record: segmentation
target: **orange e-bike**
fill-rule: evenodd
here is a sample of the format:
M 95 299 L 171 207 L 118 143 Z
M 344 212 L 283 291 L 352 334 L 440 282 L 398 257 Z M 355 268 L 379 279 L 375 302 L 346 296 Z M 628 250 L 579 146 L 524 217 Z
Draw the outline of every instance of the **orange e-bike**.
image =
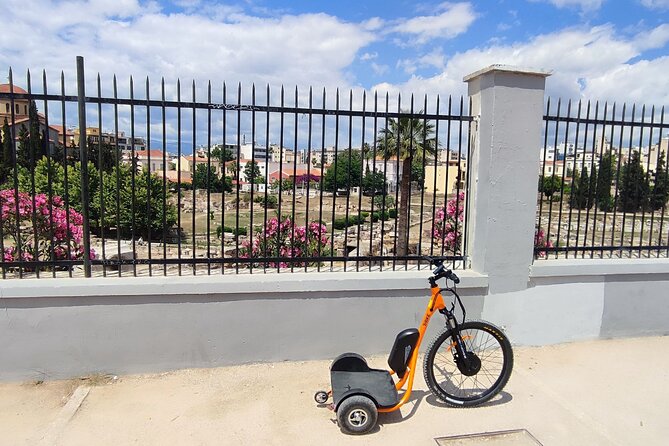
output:
M 388 359 L 389 371 L 370 368 L 363 357 L 355 353 L 346 353 L 339 356 L 333 361 L 330 370 L 332 390 L 315 392 L 316 403 L 325 404 L 332 397 L 331 408 L 335 410 L 338 423 L 343 432 L 349 434 L 363 434 L 369 432 L 376 424 L 378 413 L 395 411 L 410 400 L 418 359 L 419 349 L 431 317 L 438 311 L 445 316 L 446 325 L 443 331 L 431 342 L 425 354 L 423 365 L 424 378 L 431 392 L 438 398 L 449 405 L 457 407 L 469 407 L 481 404 L 489 400 L 502 390 L 510 377 L 513 365 L 513 354 L 511 344 L 501 329 L 485 321 L 465 321 L 466 311 L 455 286 L 461 281 L 452 271 L 445 268 L 442 261 L 426 257 L 435 267 L 429 281 L 431 288 L 431 297 L 419 328 L 411 328 L 401 331 L 396 338 Z M 451 293 L 453 299 L 448 307 L 442 295 L 444 291 Z M 462 313 L 460 322 L 455 316 L 456 301 Z M 441 289 L 436 282 L 441 279 L 446 279 L 446 287 Z M 398 393 L 407 385 L 403 393 Z

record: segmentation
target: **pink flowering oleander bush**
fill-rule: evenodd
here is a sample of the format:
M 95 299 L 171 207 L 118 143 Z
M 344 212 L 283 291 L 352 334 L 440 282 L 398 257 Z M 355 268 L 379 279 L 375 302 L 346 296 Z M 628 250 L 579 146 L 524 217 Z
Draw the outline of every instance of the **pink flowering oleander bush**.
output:
M 458 196 L 449 200 L 444 208 L 441 208 L 436 211 L 432 233 L 433 242 L 444 247 L 446 251 L 453 252 L 453 254 L 459 254 L 461 246 L 464 215 L 464 200 L 465 196 L 464 192 L 460 192 Z
M 537 228 L 535 231 L 534 244 L 535 248 L 553 248 L 554 246 L 553 242 L 548 238 L 542 228 Z M 536 258 L 546 258 L 547 254 L 546 251 L 540 251 L 536 253 Z
M 239 254 L 239 258 L 265 258 L 278 257 L 287 259 L 305 259 L 300 261 L 292 262 L 283 261 L 277 262 L 263 262 L 264 266 L 285 268 L 291 266 L 316 266 L 318 262 L 307 260 L 314 257 L 330 255 L 330 250 L 328 245 L 327 226 L 319 222 L 312 222 L 305 226 L 296 226 L 290 217 L 285 217 L 281 219 L 274 217 L 266 222 L 265 226 L 256 230 L 253 239 L 253 244 L 249 241 L 244 242 Z
M 80 260 L 84 257 L 83 234 L 83 215 L 71 208 L 67 212 L 62 197 L 54 196 L 51 202 L 46 194 L 37 194 L 33 197 L 27 193 L 21 192 L 17 193 L 11 189 L 0 190 L 0 223 L 4 239 L 3 262 L 21 261 Z M 92 249 L 90 253 L 91 259 L 95 259 L 95 253 Z M 17 237 L 17 226 L 19 232 Z

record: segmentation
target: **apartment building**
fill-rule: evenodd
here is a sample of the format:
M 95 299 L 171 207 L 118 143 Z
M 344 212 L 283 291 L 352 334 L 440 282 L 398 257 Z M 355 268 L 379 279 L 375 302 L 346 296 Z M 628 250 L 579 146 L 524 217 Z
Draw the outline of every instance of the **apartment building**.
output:
M 320 149 L 318 148 L 312 149 L 309 159 L 309 164 L 313 167 L 320 167 L 321 165 L 328 166 L 334 162 L 337 152 L 342 152 L 347 149 L 341 148 L 335 151 L 335 147 L 328 147 Z
M 117 135 L 115 132 L 106 132 L 102 131 L 97 127 L 86 127 L 86 134 L 88 141 L 94 144 L 100 142 L 104 144 L 108 144 L 115 148 L 117 146 L 123 152 L 132 152 L 133 147 L 135 151 L 141 151 L 146 150 L 146 143 L 144 139 L 140 137 L 130 138 L 132 137 L 126 135 L 124 131 L 119 131 Z M 72 129 L 74 145 L 78 147 L 80 138 L 80 130 L 77 128 Z
M 10 98 L 0 100 L 0 126 L 4 125 L 6 119 L 10 128 L 15 127 L 14 133 L 17 139 L 22 127 L 28 131 L 30 130 L 29 113 L 30 101 L 26 99 Z M 50 125 L 47 126 L 46 118 L 42 113 L 37 113 L 41 135 L 48 135 L 49 145 L 51 151 L 59 143 L 60 137 L 59 130 L 56 126 Z M 15 85 L 11 89 L 9 84 L 0 84 L 0 93 L 10 93 L 12 90 L 14 94 L 27 94 L 27 91 Z

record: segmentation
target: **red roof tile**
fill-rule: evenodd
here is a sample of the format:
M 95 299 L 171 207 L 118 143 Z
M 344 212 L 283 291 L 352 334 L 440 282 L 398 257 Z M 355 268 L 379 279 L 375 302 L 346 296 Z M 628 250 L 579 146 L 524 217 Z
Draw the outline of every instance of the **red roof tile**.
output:
M 148 150 L 150 151 L 142 150 L 137 150 L 139 151 L 135 151 L 135 155 L 138 157 L 148 158 L 149 154 L 152 158 L 162 158 L 164 153 L 160 150 Z
M 0 84 L 0 93 L 10 93 L 10 84 Z M 27 91 L 21 88 L 16 85 L 13 85 L 13 93 L 18 94 L 27 94 Z

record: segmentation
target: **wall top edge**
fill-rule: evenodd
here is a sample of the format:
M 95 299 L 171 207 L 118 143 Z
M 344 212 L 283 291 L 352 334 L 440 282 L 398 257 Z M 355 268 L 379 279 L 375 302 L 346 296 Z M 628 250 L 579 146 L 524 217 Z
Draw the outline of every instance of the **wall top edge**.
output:
M 669 274 L 669 259 L 561 259 L 557 260 L 541 260 L 534 263 L 530 268 L 530 278 L 553 277 L 590 276 L 609 276 L 624 275 L 647 274 Z
M 494 72 L 505 72 L 543 77 L 545 78 L 552 75 L 553 71 L 549 70 L 514 66 L 501 64 L 494 64 L 474 72 L 463 77 L 463 82 L 468 82 L 483 75 Z
M 204 276 L 133 277 L 121 278 L 68 278 L 12 279 L 0 281 L 0 299 L 21 299 L 34 297 L 45 298 L 69 298 L 98 296 L 179 295 L 192 295 L 280 293 L 300 293 L 385 290 L 423 290 L 429 295 L 428 278 L 430 274 L 430 269 L 418 271 L 395 271 L 366 273 L 354 272 L 301 273 Z M 470 270 L 456 271 L 461 281 L 457 288 L 486 288 L 488 284 L 488 277 Z

